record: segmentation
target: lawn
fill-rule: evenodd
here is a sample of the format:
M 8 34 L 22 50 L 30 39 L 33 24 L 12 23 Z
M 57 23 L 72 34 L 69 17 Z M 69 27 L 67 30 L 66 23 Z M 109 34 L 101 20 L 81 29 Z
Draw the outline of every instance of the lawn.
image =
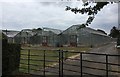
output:
M 76 47 L 61 47 L 57 48 L 47 47 L 38 48 L 40 47 L 34 48 L 36 47 L 22 47 L 23 50 L 21 50 L 21 57 L 20 64 L 21 62 L 20 67 L 20 69 L 18 69 L 22 72 L 28 72 L 28 64 L 27 66 L 28 62 L 28 50 L 30 50 L 30 56 L 31 54 L 29 64 L 30 64 L 30 68 L 31 70 L 29 71 L 34 71 L 32 69 L 38 70 L 42 69 L 44 65 L 43 66 L 44 62 L 40 60 L 44 60 L 44 50 L 46 50 L 45 53 L 45 60 L 47 60 L 45 63 L 45 65 L 51 65 L 55 63 L 58 63 L 59 61 L 59 56 L 58 58 L 59 54 L 59 51 L 55 51 L 57 50 L 61 50 L 72 51 L 76 52 L 77 51 L 87 51 L 91 49 L 87 47 L 82 48 Z M 72 53 L 66 52 L 67 53 L 63 53 L 64 57 L 64 58 L 69 57 L 73 55 L 76 55 L 76 53 Z M 21 60 L 24 59 L 26 60 Z M 51 61 L 53 62 L 48 62 Z M 25 68 L 27 69 L 22 69 Z

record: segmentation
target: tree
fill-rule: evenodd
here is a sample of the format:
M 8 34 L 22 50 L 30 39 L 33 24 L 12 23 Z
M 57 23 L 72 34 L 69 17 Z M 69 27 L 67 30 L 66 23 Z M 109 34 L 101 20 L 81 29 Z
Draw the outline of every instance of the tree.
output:
M 32 31 L 34 32 L 43 30 L 40 28 L 36 28 L 38 29 L 33 28 Z
M 111 30 L 109 36 L 114 37 L 112 38 L 117 38 L 120 33 L 118 29 L 114 26 Z
M 83 25 L 88 26 L 90 23 L 91 25 L 91 23 L 94 19 L 96 14 L 100 11 L 101 11 L 102 8 L 106 5 L 110 3 L 114 3 L 112 2 L 94 2 L 97 4 L 94 6 L 89 5 L 92 3 L 90 2 L 86 2 L 82 5 L 85 7 L 81 9 L 79 8 L 72 8 L 68 6 L 67 5 L 65 10 L 67 11 L 70 10 L 70 11 L 75 13 L 75 14 L 79 13 L 83 14 L 87 14 L 89 16 L 85 24 Z
M 43 29 L 40 28 L 38 28 L 36 29 L 41 31 Z

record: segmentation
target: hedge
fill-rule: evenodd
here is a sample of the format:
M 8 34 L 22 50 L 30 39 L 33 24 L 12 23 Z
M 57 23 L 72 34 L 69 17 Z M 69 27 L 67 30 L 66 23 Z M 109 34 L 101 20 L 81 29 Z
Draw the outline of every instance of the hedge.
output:
M 21 47 L 20 44 L 11 44 L 7 43 L 7 40 L 6 39 L 2 39 L 2 75 L 13 75 L 11 74 L 15 71 L 18 71 L 19 67 L 20 59 L 20 51 Z

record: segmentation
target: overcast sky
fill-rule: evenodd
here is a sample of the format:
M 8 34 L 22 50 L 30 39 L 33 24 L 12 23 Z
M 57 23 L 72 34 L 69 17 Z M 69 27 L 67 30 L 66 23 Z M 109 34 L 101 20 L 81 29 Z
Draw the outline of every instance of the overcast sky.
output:
M 26 29 L 41 28 L 46 27 L 58 29 L 64 30 L 75 24 L 80 24 L 85 23 L 88 17 L 87 15 L 75 14 L 73 12 L 69 11 L 65 11 L 66 6 L 77 7 L 83 8 L 82 7 L 82 1 L 78 2 L 44 2 L 39 2 L 35 0 L 30 0 L 30 2 L 15 2 L 14 0 L 11 2 L 3 2 L 0 5 L 2 9 L 1 11 L 0 9 L 0 15 L 3 17 L 0 17 L 2 22 L 2 29 L 19 30 Z M 110 4 L 106 6 L 97 14 L 95 19 L 90 26 L 91 27 L 95 29 L 100 29 L 105 30 L 108 34 L 110 30 L 113 26 L 118 26 L 118 5 L 117 3 L 115 4 Z

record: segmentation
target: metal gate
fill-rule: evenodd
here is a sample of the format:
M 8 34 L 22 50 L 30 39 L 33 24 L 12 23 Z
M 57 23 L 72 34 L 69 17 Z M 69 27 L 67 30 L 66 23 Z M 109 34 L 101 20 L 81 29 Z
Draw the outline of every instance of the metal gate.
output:
M 25 54 L 21 53 L 21 56 L 27 56 L 27 58 L 23 57 L 21 57 L 20 68 L 20 71 L 25 73 L 27 73 L 33 75 L 33 74 L 43 76 L 52 75 L 56 75 L 60 77 L 66 76 L 68 75 L 73 76 L 71 75 L 82 77 L 88 76 L 101 77 L 105 77 L 114 76 L 119 77 L 120 75 L 120 55 L 103 54 L 97 53 L 90 53 L 78 52 L 72 51 L 56 50 L 45 50 L 27 49 L 23 49 L 22 53 L 23 52 L 27 53 Z M 33 54 L 35 52 L 32 51 L 40 51 L 42 53 L 40 54 Z M 102 61 L 97 60 L 98 57 L 99 58 L 99 57 L 104 60 Z M 74 55 L 78 55 L 74 57 L 69 57 L 74 54 Z M 53 54 L 51 53 L 51 55 L 49 55 L 47 54 L 53 51 Z M 113 62 L 112 58 L 116 58 L 115 59 Z M 38 67 L 36 68 L 35 68 L 31 67 L 33 66 Z M 37 58 L 32 58 L 33 56 Z M 38 57 L 43 57 L 39 59 Z M 96 58 L 97 62 L 96 60 L 95 62 L 95 57 Z M 41 62 L 42 63 L 37 63 L 37 62 Z M 21 69 L 25 69 L 23 71 Z M 91 58 L 88 57 L 91 56 Z M 39 64 L 43 63 L 42 64 L 42 65 Z M 55 52 L 55 55 L 53 55 L 54 54 Z M 40 69 L 36 69 L 38 68 L 39 68 Z M 33 71 L 34 69 L 34 73 Z M 34 64 L 35 63 L 37 64 Z

